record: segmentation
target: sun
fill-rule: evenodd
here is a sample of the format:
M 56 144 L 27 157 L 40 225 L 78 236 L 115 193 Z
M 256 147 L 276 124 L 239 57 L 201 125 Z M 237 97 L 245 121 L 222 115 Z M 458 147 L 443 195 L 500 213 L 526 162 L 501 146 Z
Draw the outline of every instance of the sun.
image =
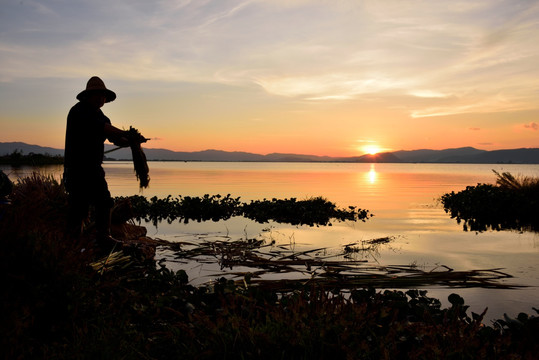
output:
M 370 144 L 372 145 L 366 145 L 362 147 L 362 152 L 363 150 L 366 154 L 373 155 L 374 155 L 380 152 L 381 150 L 381 148 L 379 146 Z

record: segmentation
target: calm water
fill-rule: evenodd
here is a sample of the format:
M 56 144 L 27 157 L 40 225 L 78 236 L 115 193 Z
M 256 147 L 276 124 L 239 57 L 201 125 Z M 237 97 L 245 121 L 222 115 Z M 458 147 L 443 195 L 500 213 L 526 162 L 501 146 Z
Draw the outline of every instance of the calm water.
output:
M 462 294 L 472 311 L 480 312 L 488 306 L 487 319 L 498 318 L 505 312 L 512 316 L 520 312 L 533 313 L 532 306 L 539 307 L 539 237 L 537 233 L 508 231 L 475 233 L 467 232 L 444 212 L 437 200 L 444 193 L 462 190 L 467 186 L 479 183 L 494 183 L 496 178 L 492 170 L 500 172 L 508 171 L 515 175 L 539 176 L 539 165 L 397 164 L 284 163 L 215 163 L 193 162 L 150 162 L 151 184 L 142 194 L 146 196 L 201 196 L 205 194 L 230 194 L 244 201 L 267 198 L 307 198 L 321 195 L 341 207 L 356 206 L 368 210 L 376 216 L 363 223 L 336 223 L 329 227 L 292 226 L 280 224 L 258 224 L 241 217 L 217 222 L 160 224 L 157 228 L 147 224 L 149 235 L 174 241 L 181 240 L 197 241 L 228 236 L 234 239 L 249 237 L 262 237 L 290 246 L 297 250 L 325 247 L 337 253 L 347 244 L 389 236 L 395 237 L 393 241 L 367 253 L 359 255 L 375 265 L 416 265 L 428 270 L 443 264 L 458 271 L 499 268 L 515 277 L 504 282 L 529 286 L 515 290 L 428 288 L 429 294 L 444 301 L 451 292 Z M 131 163 L 112 162 L 104 164 L 112 196 L 140 194 Z M 217 265 L 195 263 L 179 264 L 170 262 L 170 267 L 187 269 L 192 283 L 197 284 L 210 280 L 220 269 Z M 14 170 L 4 167 L 4 171 L 13 179 L 27 175 L 33 169 L 25 168 Z M 62 166 L 42 169 L 59 178 L 62 172 Z M 163 252 L 160 256 L 171 255 Z

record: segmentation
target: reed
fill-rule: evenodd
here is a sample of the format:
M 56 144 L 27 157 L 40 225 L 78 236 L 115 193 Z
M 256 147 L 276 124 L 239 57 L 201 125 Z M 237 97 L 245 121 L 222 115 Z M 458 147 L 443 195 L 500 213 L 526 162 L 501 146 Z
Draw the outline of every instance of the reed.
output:
M 500 174 L 498 171 L 492 170 L 495 174 L 497 178 L 496 181 L 497 186 L 505 190 L 514 190 L 528 192 L 532 192 L 539 196 L 539 177 L 523 176 L 515 176 L 508 172 L 504 172 Z

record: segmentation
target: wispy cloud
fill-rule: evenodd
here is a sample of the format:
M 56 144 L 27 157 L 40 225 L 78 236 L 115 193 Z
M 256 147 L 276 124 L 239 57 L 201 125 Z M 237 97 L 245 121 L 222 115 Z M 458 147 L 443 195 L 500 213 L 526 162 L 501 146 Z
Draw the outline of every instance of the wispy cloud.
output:
M 353 1 L 333 2 L 319 1 L 166 1 L 147 4 L 120 0 L 112 2 L 98 0 L 80 5 L 60 1 L 46 6 L 31 1 L 32 6 L 13 6 L 3 11 L 2 24 L 0 28 L 6 35 L 0 41 L 0 78 L 5 81 L 25 77 L 61 77 L 86 76 L 91 69 L 99 68 L 118 78 L 166 81 L 207 82 L 257 84 L 272 94 L 318 100 L 329 99 L 351 99 L 388 90 L 423 98 L 443 99 L 456 93 L 472 92 L 480 86 L 486 97 L 513 89 L 516 84 L 524 91 L 532 86 L 539 73 L 536 65 L 539 52 L 533 35 L 539 28 L 536 5 L 523 1 L 516 7 L 512 1 L 490 2 L 452 2 L 451 8 L 436 2 L 367 1 L 360 3 Z M 415 111 L 415 115 L 452 113 L 439 106 Z M 49 40 L 45 42 L 23 34 L 33 28 Z M 510 73 L 519 80 L 513 84 L 499 83 L 499 78 Z M 476 106 L 461 105 L 456 112 L 475 110 Z M 38 20 L 25 23 L 24 18 Z
M 530 122 L 529 124 L 525 124 L 524 127 L 525 128 L 536 131 L 539 130 L 539 124 L 534 122 Z
M 416 97 L 425 98 L 444 98 L 449 96 L 445 94 L 438 91 L 428 90 L 410 90 L 409 94 Z
M 337 73 L 318 76 L 290 77 L 272 78 L 260 78 L 255 81 L 267 91 L 274 94 L 285 96 L 300 96 L 310 100 L 331 99 L 350 99 L 361 94 L 374 93 L 401 86 L 396 79 L 385 78 L 381 76 L 372 75 L 354 76 L 350 74 L 342 74 Z
M 532 101 L 514 96 L 507 96 L 500 94 L 494 94 L 491 96 L 488 94 L 466 94 L 460 98 L 455 99 L 451 105 L 424 108 L 424 109 L 413 110 L 410 115 L 413 118 L 447 116 L 471 113 L 490 113 L 516 111 L 528 110 L 537 108 L 537 105 Z

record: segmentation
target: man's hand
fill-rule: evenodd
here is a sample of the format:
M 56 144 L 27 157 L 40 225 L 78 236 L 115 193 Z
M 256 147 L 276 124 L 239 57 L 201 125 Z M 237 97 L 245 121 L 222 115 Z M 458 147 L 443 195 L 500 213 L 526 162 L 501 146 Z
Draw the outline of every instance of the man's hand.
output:
M 136 129 L 132 127 L 128 130 L 121 130 L 109 124 L 105 124 L 105 134 L 108 140 L 109 140 L 116 145 L 122 147 L 128 147 L 132 145 L 140 145 L 148 140 Z
M 148 138 L 147 140 L 136 128 L 130 127 L 130 128 L 127 132 L 126 130 L 128 140 L 130 144 L 136 144 L 136 145 L 147 142 Z

